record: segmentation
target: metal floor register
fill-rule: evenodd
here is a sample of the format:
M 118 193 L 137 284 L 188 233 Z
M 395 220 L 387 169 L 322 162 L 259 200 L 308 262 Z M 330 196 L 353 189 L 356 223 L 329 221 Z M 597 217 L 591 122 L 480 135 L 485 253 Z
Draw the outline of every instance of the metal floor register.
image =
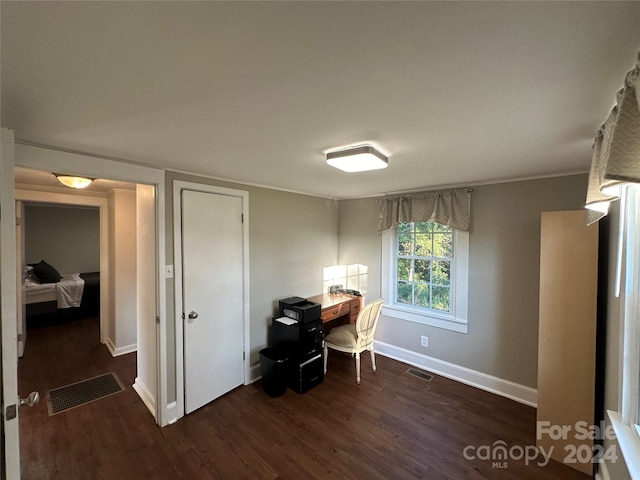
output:
M 48 391 L 46 395 L 49 414 L 51 416 L 117 393 L 125 390 L 115 373 L 112 372 L 86 380 L 54 389 Z

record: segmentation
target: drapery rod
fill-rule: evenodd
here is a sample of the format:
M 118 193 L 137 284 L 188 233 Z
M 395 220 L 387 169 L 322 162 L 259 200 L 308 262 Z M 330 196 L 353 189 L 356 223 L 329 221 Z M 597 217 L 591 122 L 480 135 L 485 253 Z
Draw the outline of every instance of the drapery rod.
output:
M 429 193 L 442 192 L 448 191 L 457 190 L 455 187 L 450 189 L 429 190 L 423 191 L 417 191 L 401 193 L 387 194 L 383 195 L 378 201 L 380 201 L 386 198 L 389 198 L 405 196 L 417 195 Z M 470 194 L 476 190 L 470 186 L 466 191 Z

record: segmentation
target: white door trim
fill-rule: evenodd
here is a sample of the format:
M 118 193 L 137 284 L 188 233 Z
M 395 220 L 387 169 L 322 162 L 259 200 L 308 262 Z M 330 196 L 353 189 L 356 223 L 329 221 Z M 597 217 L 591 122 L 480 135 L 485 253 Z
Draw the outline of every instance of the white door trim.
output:
M 153 185 L 156 192 L 156 218 L 157 240 L 156 244 L 157 280 L 158 289 L 157 296 L 158 327 L 156 332 L 158 349 L 157 382 L 158 388 L 157 392 L 153 392 L 156 396 L 156 422 L 161 426 L 167 425 L 170 421 L 171 410 L 167 402 L 168 397 L 167 364 L 167 339 L 166 335 L 167 317 L 166 312 L 165 245 L 165 171 L 158 169 L 76 153 L 29 145 L 15 144 L 15 166 L 51 171 L 80 174 L 101 178 Z M 14 197 L 13 174 L 11 171 L 11 197 Z M 12 307 L 16 307 L 15 300 Z
M 181 208 L 181 190 L 187 190 L 238 197 L 242 198 L 243 230 L 243 291 L 244 355 L 244 385 L 249 384 L 251 380 L 250 357 L 250 280 L 249 257 L 249 192 L 241 190 L 184 181 L 174 180 L 173 185 L 173 213 L 175 290 L 174 288 L 176 357 L 176 410 L 177 418 L 184 416 L 185 409 L 184 400 L 184 353 L 182 289 L 182 250 L 181 225 L 182 221 Z

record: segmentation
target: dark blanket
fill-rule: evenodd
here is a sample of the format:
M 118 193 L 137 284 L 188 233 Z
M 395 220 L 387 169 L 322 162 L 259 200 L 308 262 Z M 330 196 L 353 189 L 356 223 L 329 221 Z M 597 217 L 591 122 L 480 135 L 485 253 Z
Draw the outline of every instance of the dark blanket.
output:
M 75 318 L 86 318 L 100 315 L 100 276 L 99 272 L 89 272 L 87 273 L 80 273 L 80 276 L 85 282 L 80 306 L 63 309 L 57 309 L 57 301 L 28 304 L 26 306 L 26 312 L 27 318 L 53 315 Z
M 81 303 L 80 310 L 83 316 L 90 316 L 99 315 L 100 311 L 100 276 L 99 272 L 92 272 L 88 273 L 80 273 L 80 277 L 85 281 Z

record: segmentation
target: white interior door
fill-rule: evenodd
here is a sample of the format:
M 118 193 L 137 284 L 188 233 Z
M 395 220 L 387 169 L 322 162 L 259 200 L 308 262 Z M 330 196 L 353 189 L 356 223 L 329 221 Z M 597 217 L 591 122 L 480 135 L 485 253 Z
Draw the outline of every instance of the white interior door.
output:
M 242 201 L 240 197 L 186 190 L 182 190 L 182 270 L 184 329 L 184 376 L 185 412 L 189 413 L 242 384 L 244 380 L 243 244 Z

